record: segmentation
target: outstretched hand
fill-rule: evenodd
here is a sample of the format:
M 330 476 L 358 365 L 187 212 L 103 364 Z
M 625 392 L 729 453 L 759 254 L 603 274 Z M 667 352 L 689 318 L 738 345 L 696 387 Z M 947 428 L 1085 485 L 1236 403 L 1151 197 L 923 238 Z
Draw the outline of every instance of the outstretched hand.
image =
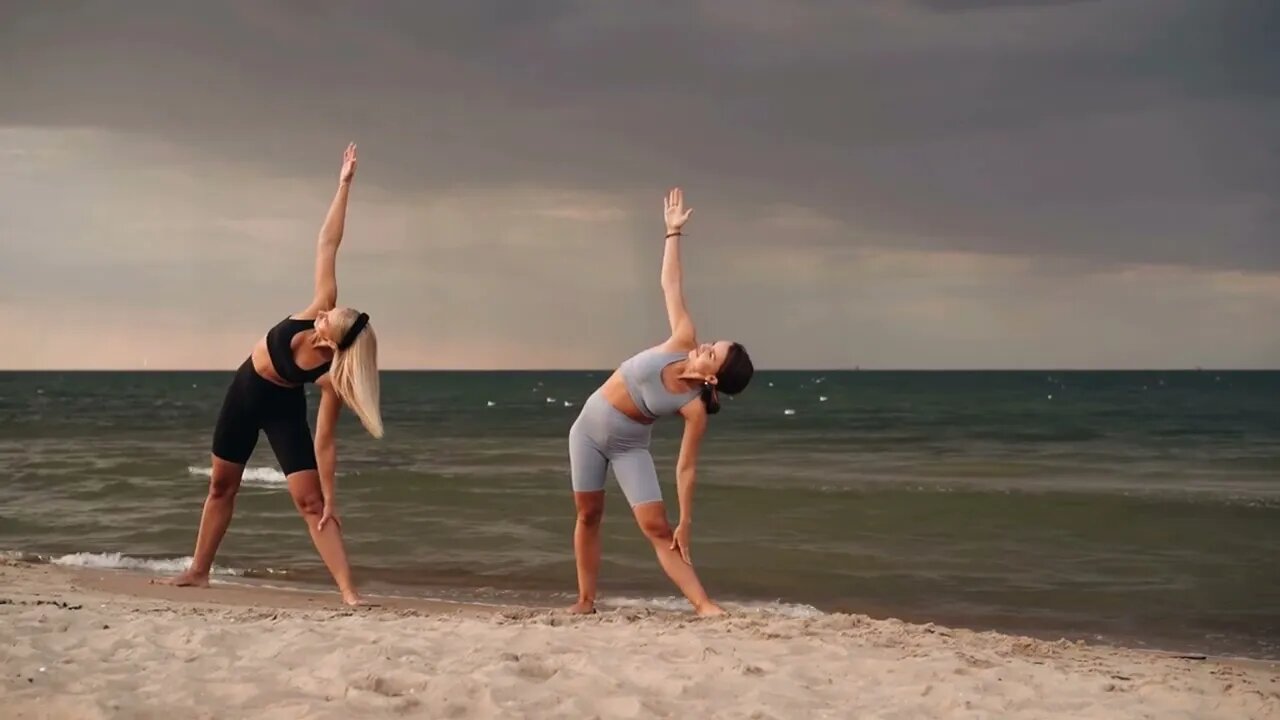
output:
M 341 521 L 337 514 L 336 506 L 331 503 L 325 503 L 321 517 L 317 524 L 317 531 L 322 531 L 327 524 L 331 523 L 341 529 Z
M 672 189 L 664 199 L 664 216 L 668 233 L 679 232 L 692 213 L 692 209 L 685 209 L 682 190 L 678 187 Z
M 340 183 L 350 183 L 354 177 L 357 164 L 357 160 L 356 147 L 355 143 L 350 143 L 344 152 L 342 168 L 340 174 Z
M 678 551 L 683 561 L 687 564 L 692 564 L 690 550 L 691 532 L 688 525 L 681 523 L 675 529 L 673 533 L 670 549 Z

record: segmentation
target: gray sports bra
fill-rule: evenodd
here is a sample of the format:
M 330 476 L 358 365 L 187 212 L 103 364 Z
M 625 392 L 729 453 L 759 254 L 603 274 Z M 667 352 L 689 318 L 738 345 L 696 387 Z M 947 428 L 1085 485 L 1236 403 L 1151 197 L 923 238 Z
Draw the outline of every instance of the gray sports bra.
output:
M 667 366 L 687 357 L 687 353 L 677 352 L 663 352 L 655 347 L 636 354 L 622 363 L 619 368 L 631 398 L 643 415 L 651 419 L 656 419 L 661 416 L 673 414 L 700 394 L 696 389 L 680 394 L 672 394 L 664 385 L 662 379 L 662 370 Z

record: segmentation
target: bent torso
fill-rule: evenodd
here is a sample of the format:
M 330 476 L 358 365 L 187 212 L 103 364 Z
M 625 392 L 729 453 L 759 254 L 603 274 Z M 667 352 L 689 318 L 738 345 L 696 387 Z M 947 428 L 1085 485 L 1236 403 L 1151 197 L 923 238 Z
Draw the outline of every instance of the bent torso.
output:
M 315 333 L 315 330 L 304 330 L 294 335 L 290 344 L 295 364 L 304 369 L 317 367 L 332 360 L 332 355 L 323 350 L 312 345 L 311 341 Z M 252 363 L 257 374 L 272 383 L 284 387 L 295 387 L 296 385 L 285 380 L 278 374 L 272 362 L 265 333 L 254 346 L 251 352 Z M 316 384 L 321 384 L 327 377 L 327 373 L 316 380 Z
M 620 369 L 616 369 L 602 385 L 600 391 L 613 407 L 637 423 L 650 424 L 656 421 L 644 415 L 639 409 L 631 396 Z M 679 378 L 679 372 L 675 364 L 662 368 L 662 383 L 669 392 L 677 394 L 689 391 L 693 388 L 685 381 Z M 693 348 L 670 348 L 675 351 L 689 350 Z M 697 397 L 692 402 L 700 402 Z M 662 348 L 667 349 L 665 343 Z

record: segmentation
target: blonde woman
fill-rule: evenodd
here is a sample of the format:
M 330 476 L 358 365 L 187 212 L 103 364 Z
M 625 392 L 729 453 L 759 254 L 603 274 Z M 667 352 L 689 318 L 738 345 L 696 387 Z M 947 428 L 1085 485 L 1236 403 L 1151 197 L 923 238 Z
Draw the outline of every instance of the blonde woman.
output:
M 314 296 L 308 308 L 275 324 L 257 343 L 230 383 L 214 432 L 211 480 L 200 523 L 193 562 L 186 572 L 166 582 L 182 586 L 207 586 L 213 559 L 230 522 L 245 465 L 253 452 L 261 429 L 265 432 L 288 483 L 288 489 L 306 524 L 319 554 L 336 581 L 345 604 L 359 604 L 342 538 L 335 493 L 335 426 L 343 403 L 354 411 L 371 436 L 382 437 L 376 337 L 365 313 L 336 305 L 335 259 L 343 234 L 348 197 L 357 162 L 355 144 L 345 150 L 338 189 L 320 232 L 317 249 Z M 303 383 L 314 382 L 321 390 L 316 432 L 312 440 Z

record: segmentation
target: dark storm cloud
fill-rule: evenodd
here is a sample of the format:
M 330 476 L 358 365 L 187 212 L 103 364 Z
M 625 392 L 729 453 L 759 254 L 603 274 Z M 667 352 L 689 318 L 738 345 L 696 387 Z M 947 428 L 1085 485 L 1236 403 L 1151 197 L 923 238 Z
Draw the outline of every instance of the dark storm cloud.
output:
M 527 182 L 634 192 L 642 205 L 657 186 L 676 181 L 695 189 L 701 208 L 748 217 L 770 202 L 800 205 L 847 223 L 846 232 L 788 239 L 798 249 L 884 237 L 906 247 L 1074 257 L 1095 262 L 1166 262 L 1219 267 L 1279 268 L 1280 244 L 1274 241 L 1280 193 L 1280 45 L 1270 41 L 1278 14 L 1275 3 L 1174 0 L 815 2 L 760 0 L 624 3 L 472 0 L 464 3 L 383 2 L 361 6 L 337 2 L 237 3 L 31 3 L 11 13 L 0 31 L 0 63 L 19 70 L 0 80 L 0 123 L 39 125 L 94 125 L 167 137 L 207 153 L 256 161 L 265 173 L 310 173 L 317 150 L 356 136 L 379 165 L 367 179 L 390 193 Z
M 1049 6 L 1074 4 L 1092 2 L 1100 2 L 1106 0 L 910 0 L 914 4 L 939 13 L 957 13 L 1007 8 L 1040 8 Z

